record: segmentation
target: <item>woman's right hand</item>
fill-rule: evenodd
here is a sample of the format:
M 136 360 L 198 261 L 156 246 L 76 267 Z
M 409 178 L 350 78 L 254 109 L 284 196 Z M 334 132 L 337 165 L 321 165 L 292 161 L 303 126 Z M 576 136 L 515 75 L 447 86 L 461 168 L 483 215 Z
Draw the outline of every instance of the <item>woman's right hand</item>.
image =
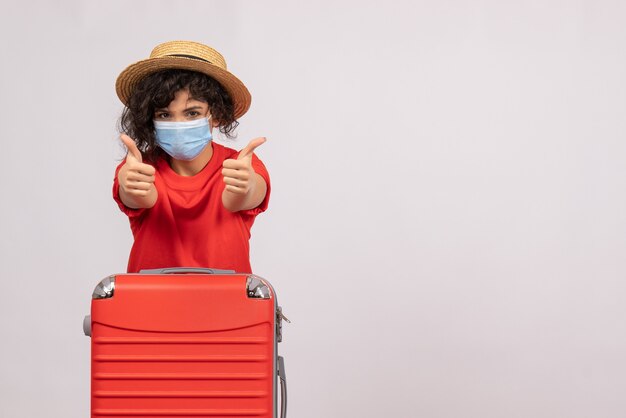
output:
M 123 133 L 120 138 L 128 150 L 125 163 L 118 172 L 118 180 L 120 187 L 120 197 L 126 206 L 133 208 L 148 208 L 154 206 L 157 196 L 155 185 L 155 168 L 148 164 L 143 163 L 141 153 L 137 147 L 135 141 Z

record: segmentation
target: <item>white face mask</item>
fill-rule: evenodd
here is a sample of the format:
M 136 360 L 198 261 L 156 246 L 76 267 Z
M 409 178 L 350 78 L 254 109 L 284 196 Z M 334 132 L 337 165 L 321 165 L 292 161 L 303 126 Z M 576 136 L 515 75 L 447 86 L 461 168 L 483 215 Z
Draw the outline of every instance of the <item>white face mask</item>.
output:
M 174 159 L 189 161 L 197 157 L 204 149 L 212 139 L 209 116 L 195 120 L 182 122 L 154 121 L 156 144 Z

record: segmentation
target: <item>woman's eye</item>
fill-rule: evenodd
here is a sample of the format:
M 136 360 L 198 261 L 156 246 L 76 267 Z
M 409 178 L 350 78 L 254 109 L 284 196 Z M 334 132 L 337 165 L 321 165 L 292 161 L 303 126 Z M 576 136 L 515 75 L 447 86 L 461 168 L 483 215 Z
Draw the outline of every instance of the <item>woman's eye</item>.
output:
M 199 115 L 199 112 L 195 111 L 191 111 L 189 112 L 188 113 L 188 117 L 195 117 Z
M 160 113 L 156 115 L 156 118 L 159 119 L 164 119 L 168 118 L 169 114 L 165 113 Z

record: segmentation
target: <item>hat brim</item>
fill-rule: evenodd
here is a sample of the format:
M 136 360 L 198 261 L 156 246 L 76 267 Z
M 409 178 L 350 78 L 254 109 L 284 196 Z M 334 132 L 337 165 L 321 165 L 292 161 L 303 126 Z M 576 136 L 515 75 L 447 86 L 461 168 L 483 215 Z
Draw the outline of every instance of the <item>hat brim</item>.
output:
M 207 75 L 213 78 L 221 84 L 232 99 L 234 106 L 234 115 L 236 120 L 248 111 L 251 103 L 251 96 L 248 90 L 242 82 L 231 73 L 221 68 L 204 61 L 191 58 L 166 56 L 166 57 L 149 58 L 132 64 L 122 71 L 118 77 L 116 83 L 116 93 L 124 105 L 128 106 L 128 102 L 131 95 L 138 82 L 147 76 L 156 72 L 169 69 L 182 69 L 196 71 Z

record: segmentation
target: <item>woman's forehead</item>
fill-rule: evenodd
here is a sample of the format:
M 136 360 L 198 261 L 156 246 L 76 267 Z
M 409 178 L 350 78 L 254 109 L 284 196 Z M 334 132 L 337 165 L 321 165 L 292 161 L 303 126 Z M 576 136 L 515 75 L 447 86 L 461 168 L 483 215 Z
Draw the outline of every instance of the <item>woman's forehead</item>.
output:
M 205 101 L 197 99 L 191 96 L 189 91 L 185 89 L 176 92 L 173 100 L 169 103 L 168 107 L 172 106 L 177 107 L 204 106 L 203 107 L 209 106 Z
M 195 102 L 205 103 L 204 101 L 197 99 L 193 97 L 188 89 L 181 89 L 175 93 L 175 96 L 174 101 Z

